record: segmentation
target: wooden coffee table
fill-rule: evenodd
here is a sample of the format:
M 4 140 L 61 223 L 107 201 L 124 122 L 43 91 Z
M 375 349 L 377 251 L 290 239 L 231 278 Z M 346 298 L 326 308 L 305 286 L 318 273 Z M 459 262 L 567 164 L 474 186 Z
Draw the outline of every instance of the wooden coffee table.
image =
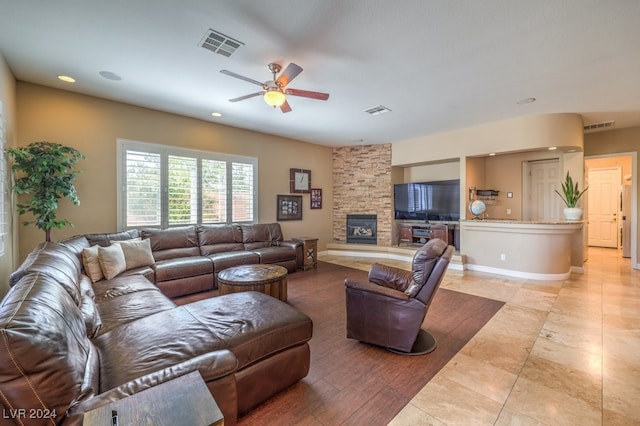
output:
M 283 301 L 287 301 L 287 279 L 288 273 L 287 269 L 281 266 L 275 265 L 255 264 L 257 265 L 245 265 L 224 269 L 218 275 L 218 285 L 219 295 L 248 291 L 258 291 L 279 299 Z

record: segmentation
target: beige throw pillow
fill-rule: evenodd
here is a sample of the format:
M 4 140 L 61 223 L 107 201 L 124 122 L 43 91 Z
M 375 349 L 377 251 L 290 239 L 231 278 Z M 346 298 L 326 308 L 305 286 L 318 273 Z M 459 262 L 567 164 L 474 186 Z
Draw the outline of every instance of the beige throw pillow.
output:
M 155 261 L 152 253 L 149 239 L 134 239 L 130 240 L 117 241 L 117 244 L 120 244 L 125 258 L 127 270 L 135 268 L 154 265 Z
M 99 247 L 98 249 L 100 266 L 106 279 L 111 279 L 118 275 L 126 270 L 126 263 L 124 253 L 120 244 L 114 243 L 107 247 Z
M 104 276 L 99 262 L 98 245 L 95 245 L 88 248 L 84 248 L 82 252 L 82 260 L 86 275 L 90 278 L 93 283 L 94 283 L 102 279 Z

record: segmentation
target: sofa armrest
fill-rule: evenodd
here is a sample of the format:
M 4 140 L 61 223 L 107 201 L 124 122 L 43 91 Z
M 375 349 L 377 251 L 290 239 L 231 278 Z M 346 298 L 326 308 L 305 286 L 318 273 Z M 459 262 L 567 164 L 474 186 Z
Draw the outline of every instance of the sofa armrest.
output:
M 111 402 L 116 401 L 184 375 L 198 370 L 210 389 L 209 382 L 224 379 L 229 376 L 233 378 L 232 382 L 234 389 L 229 389 L 229 393 L 235 396 L 236 392 L 235 385 L 235 374 L 238 364 L 236 356 L 230 351 L 225 349 L 207 353 L 167 368 L 150 373 L 94 396 L 83 400 L 69 410 L 69 416 L 78 415 Z
M 278 246 L 290 247 L 295 251 L 296 255 L 296 260 L 297 268 L 302 268 L 304 263 L 304 259 L 303 246 L 302 242 L 298 241 L 288 240 L 278 241 Z
M 345 281 L 345 286 L 347 291 L 352 290 L 357 290 L 369 293 L 371 293 L 391 298 L 401 300 L 409 300 L 409 296 L 407 296 L 404 292 L 387 287 L 381 286 L 377 284 L 369 282 L 364 281 L 352 280 L 347 278 Z
M 289 247 L 293 249 L 295 249 L 302 246 L 302 243 L 298 241 L 286 240 L 282 241 L 278 241 L 278 245 L 280 246 Z

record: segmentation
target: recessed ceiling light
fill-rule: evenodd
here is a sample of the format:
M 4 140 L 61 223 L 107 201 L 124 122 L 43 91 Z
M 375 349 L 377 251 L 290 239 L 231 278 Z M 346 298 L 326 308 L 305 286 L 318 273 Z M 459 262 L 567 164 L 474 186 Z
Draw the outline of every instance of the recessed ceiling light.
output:
M 108 79 L 114 81 L 119 81 L 123 79 L 118 75 L 112 72 L 108 71 L 100 71 L 99 74 L 106 79 Z
M 497 154 L 495 153 L 490 153 L 489 156 L 494 156 Z
M 222 116 L 222 114 L 218 112 L 213 112 L 210 114 L 214 117 L 218 117 Z
M 536 101 L 536 98 L 532 97 L 528 97 L 530 98 L 525 98 L 520 100 L 515 103 L 518 105 L 523 105 L 532 103 Z
M 555 147 L 549 147 L 548 150 L 555 150 L 558 148 L 554 146 Z
M 70 83 L 75 83 L 76 80 L 73 78 L 69 76 L 63 75 L 59 75 L 57 78 L 62 81 Z

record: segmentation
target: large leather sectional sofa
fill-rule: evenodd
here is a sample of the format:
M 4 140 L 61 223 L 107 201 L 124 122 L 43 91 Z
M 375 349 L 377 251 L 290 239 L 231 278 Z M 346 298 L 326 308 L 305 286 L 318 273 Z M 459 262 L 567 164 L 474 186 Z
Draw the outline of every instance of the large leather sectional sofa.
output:
M 292 270 L 302 264 L 297 244 L 284 242 L 278 224 L 262 225 L 228 225 L 216 227 L 185 227 L 166 230 L 142 230 L 138 233 L 151 242 L 156 265 L 131 269 L 112 278 L 92 282 L 83 267 L 82 251 L 94 244 L 108 246 L 114 241 L 131 239 L 137 232 L 81 235 L 56 243 L 43 243 L 33 250 L 11 277 L 11 288 L 0 306 L 0 407 L 7 416 L 1 420 L 23 424 L 81 424 L 84 412 L 198 370 L 225 416 L 225 424 L 234 425 L 238 417 L 306 376 L 310 365 L 309 342 L 313 326 L 311 318 L 284 302 L 258 292 L 238 293 L 209 298 L 179 306 L 169 297 L 214 288 L 215 273 L 227 266 L 246 263 L 280 263 Z M 40 413 L 56 413 L 56 419 L 17 417 L 33 409 Z
M 284 240 L 279 222 L 268 224 L 240 224 L 187 226 L 162 229 L 146 228 L 111 234 L 89 234 L 68 239 L 62 242 L 79 250 L 90 245 L 108 246 L 114 241 L 139 237 L 149 239 L 155 263 L 152 267 L 144 267 L 126 272 L 132 274 L 142 274 L 157 285 L 164 294 L 173 298 L 179 296 L 217 288 L 217 275 L 220 271 L 229 267 L 250 264 L 276 264 L 285 267 L 291 273 L 303 266 L 302 243 Z

